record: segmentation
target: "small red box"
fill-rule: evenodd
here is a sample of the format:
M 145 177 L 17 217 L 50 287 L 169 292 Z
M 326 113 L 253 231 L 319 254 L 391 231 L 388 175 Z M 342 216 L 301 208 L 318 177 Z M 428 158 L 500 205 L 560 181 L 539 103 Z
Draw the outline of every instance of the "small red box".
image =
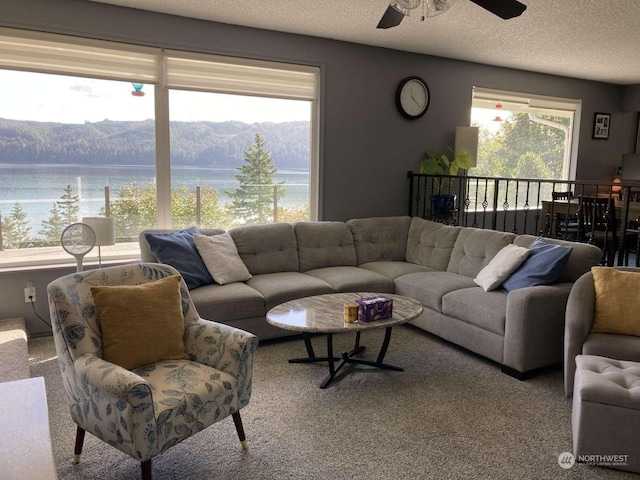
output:
M 355 301 L 358 305 L 358 322 L 368 322 L 392 317 L 393 304 L 393 300 L 387 297 L 381 296 L 377 296 L 375 297 L 371 297 L 356 299 Z

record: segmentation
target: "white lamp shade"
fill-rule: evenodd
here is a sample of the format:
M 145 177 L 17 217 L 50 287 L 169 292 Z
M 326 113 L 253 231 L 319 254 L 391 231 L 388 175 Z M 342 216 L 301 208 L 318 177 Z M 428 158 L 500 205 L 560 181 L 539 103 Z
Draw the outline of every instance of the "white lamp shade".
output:
M 478 143 L 479 127 L 460 126 L 456 127 L 455 142 L 455 155 L 457 156 L 460 151 L 465 151 L 470 155 L 471 165 L 474 168 L 477 164 Z
M 115 219 L 112 217 L 82 217 L 82 223 L 90 226 L 94 231 L 96 235 L 96 246 L 100 246 L 115 245 Z

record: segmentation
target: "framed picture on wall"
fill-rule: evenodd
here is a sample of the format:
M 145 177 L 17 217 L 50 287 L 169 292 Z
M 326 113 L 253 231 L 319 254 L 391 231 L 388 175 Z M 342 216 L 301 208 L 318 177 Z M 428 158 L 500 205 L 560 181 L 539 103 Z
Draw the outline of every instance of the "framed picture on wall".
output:
M 593 139 L 609 139 L 609 130 L 610 126 L 611 114 L 605 113 L 595 113 L 594 120 Z

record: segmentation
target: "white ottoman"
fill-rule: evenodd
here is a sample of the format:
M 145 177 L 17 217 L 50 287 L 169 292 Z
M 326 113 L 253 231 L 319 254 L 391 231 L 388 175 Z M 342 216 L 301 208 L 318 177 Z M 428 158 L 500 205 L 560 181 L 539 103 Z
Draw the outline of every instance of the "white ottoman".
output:
M 577 355 L 576 360 L 576 368 L 572 417 L 573 451 L 576 461 L 591 464 L 635 472 L 640 472 L 640 363 L 614 360 L 609 358 L 589 355 Z

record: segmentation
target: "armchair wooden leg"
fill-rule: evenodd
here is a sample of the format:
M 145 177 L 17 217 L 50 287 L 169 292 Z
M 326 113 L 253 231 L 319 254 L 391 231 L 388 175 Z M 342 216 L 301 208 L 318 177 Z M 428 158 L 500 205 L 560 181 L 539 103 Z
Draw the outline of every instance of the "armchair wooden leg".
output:
M 142 480 L 152 480 L 152 476 L 151 459 L 141 462 L 141 468 Z
M 232 414 L 232 416 L 243 450 L 248 450 L 248 443 L 246 440 L 245 434 L 242 423 L 240 413 L 239 411 Z
M 78 426 L 77 425 L 76 439 L 74 453 L 73 464 L 79 464 L 82 451 L 85 434 L 85 430 Z

